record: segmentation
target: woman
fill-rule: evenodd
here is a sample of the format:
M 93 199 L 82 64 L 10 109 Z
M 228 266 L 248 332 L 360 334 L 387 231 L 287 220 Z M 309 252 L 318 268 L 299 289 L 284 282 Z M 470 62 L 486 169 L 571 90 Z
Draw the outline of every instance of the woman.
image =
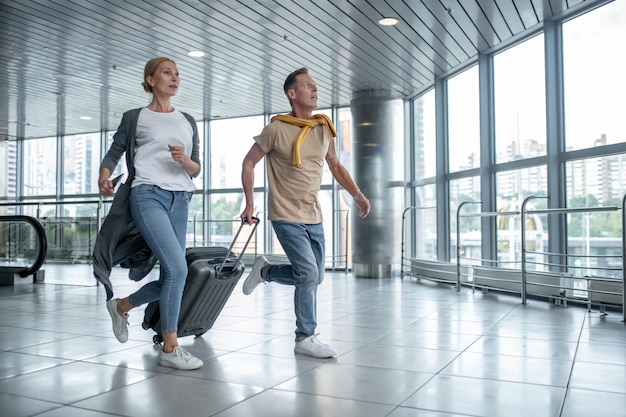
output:
M 177 328 L 183 289 L 187 273 L 187 265 L 185 257 L 188 203 L 195 188 L 192 179 L 200 173 L 199 142 L 195 121 L 191 116 L 175 109 L 171 104 L 171 99 L 178 91 L 180 80 L 175 62 L 168 58 L 161 57 L 150 60 L 145 66 L 143 87 L 146 92 L 152 94 L 152 100 L 148 106 L 126 112 L 114 137 L 114 142 L 101 163 L 98 183 L 101 195 L 113 195 L 114 183 L 109 179 L 123 153 L 127 151 L 130 190 L 127 196 L 133 223 L 160 264 L 160 280 L 147 283 L 136 292 L 125 298 L 111 298 L 106 305 L 111 317 L 116 338 L 123 343 L 128 340 L 128 312 L 133 308 L 159 299 L 162 328 L 163 346 L 159 354 L 159 365 L 178 369 L 197 369 L 204 363 L 179 346 L 177 338 Z

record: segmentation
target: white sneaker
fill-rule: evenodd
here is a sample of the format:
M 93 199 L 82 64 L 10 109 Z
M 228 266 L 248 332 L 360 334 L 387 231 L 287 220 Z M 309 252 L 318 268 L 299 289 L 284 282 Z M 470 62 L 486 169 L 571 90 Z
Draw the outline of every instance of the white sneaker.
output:
M 107 309 L 111 317 L 112 321 L 112 326 L 113 332 L 119 342 L 123 343 L 127 342 L 128 338 L 128 313 L 124 313 L 123 315 L 120 315 L 117 310 L 117 305 L 118 299 L 112 299 L 106 302 Z
M 329 358 L 337 356 L 337 351 L 333 347 L 326 344 L 322 342 L 317 339 L 316 335 L 312 335 L 307 338 L 295 343 L 294 353 L 300 354 L 318 358 Z
M 261 275 L 261 270 L 266 266 L 271 264 L 264 256 L 259 256 L 255 261 L 253 265 L 250 273 L 244 282 L 243 287 L 243 294 L 247 295 L 251 294 L 259 284 L 265 281 Z
M 203 366 L 203 361 L 197 358 L 179 346 L 176 346 L 171 353 L 166 353 L 161 350 L 159 354 L 159 365 L 180 370 L 190 370 L 197 369 Z

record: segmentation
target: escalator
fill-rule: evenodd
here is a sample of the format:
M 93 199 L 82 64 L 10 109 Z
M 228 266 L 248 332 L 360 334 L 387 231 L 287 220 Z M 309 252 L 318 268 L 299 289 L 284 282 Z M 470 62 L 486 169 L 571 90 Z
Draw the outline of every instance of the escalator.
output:
M 0 216 L 0 286 L 12 285 L 27 278 L 32 276 L 32 282 L 41 282 L 44 278 L 44 272 L 41 268 L 45 260 L 47 252 L 47 240 L 45 230 L 39 221 L 35 218 L 28 216 L 16 215 L 12 216 Z

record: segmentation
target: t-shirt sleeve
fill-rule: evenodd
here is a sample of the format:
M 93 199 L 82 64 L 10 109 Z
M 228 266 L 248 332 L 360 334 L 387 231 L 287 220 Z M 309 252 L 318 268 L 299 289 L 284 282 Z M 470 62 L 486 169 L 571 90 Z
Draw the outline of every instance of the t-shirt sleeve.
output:
M 326 159 L 333 159 L 337 158 L 336 143 L 336 142 L 335 138 L 331 136 L 329 145 L 328 150 L 326 155 Z
M 271 126 L 274 124 L 270 123 L 263 128 L 262 132 L 258 135 L 254 137 L 255 142 L 260 146 L 264 153 L 269 153 L 272 149 L 274 145 L 275 135 L 275 129 Z

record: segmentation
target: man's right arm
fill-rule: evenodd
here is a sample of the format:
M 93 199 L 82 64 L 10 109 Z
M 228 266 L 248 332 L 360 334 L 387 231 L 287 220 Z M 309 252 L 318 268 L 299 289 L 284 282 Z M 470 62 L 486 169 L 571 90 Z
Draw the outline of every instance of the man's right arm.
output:
M 256 142 L 250 149 L 243 161 L 242 166 L 242 172 L 241 176 L 246 205 L 243 212 L 240 214 L 241 219 L 246 219 L 248 224 L 252 224 L 252 218 L 254 215 L 254 197 L 253 193 L 254 183 L 254 169 L 256 165 L 266 154 Z

